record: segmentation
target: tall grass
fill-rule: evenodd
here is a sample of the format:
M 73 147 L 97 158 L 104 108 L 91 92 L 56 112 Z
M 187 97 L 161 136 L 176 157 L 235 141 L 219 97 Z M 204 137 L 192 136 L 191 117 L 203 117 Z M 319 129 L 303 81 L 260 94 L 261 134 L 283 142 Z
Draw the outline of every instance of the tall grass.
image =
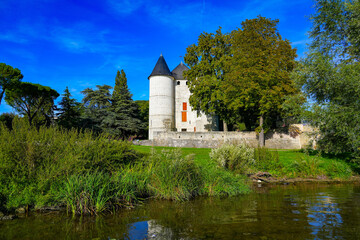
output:
M 34 207 L 63 205 L 74 214 L 97 214 L 101 212 L 112 211 L 125 206 L 132 206 L 143 199 L 149 197 L 181 201 L 190 199 L 199 195 L 232 195 L 246 192 L 249 189 L 244 179 L 213 164 L 196 163 L 192 155 L 184 156 L 181 150 L 154 152 L 147 154 L 136 152 L 129 142 L 112 140 L 108 135 L 95 135 L 91 132 L 79 132 L 75 130 L 66 130 L 53 126 L 36 129 L 28 125 L 26 121 L 14 119 L 12 130 L 0 124 L 0 188 L 1 204 L 0 209 L 5 208 L 9 210 L 19 207 Z
M 10 209 L 21 206 L 34 205 L 41 206 L 55 203 L 56 201 L 53 195 L 57 194 L 54 184 L 59 184 L 69 179 L 74 180 L 74 176 L 87 176 L 92 174 L 97 171 L 102 173 L 111 174 L 119 170 L 122 166 L 133 163 L 142 158 L 143 155 L 135 151 L 128 142 L 110 140 L 107 135 L 100 135 L 96 136 L 91 132 L 79 132 L 75 130 L 65 130 L 55 127 L 41 127 L 38 129 L 29 126 L 27 122 L 21 119 L 14 119 L 13 124 L 13 129 L 10 130 L 2 124 L 0 124 L 0 194 L 7 196 L 6 207 Z
M 150 173 L 150 183 L 149 187 L 153 195 L 158 198 L 177 200 L 187 200 L 199 194 L 202 185 L 201 170 L 195 163 L 192 155 L 188 155 L 183 158 L 181 151 L 178 149 L 172 151 L 164 150 L 161 152 L 152 151 L 147 164 L 148 164 Z

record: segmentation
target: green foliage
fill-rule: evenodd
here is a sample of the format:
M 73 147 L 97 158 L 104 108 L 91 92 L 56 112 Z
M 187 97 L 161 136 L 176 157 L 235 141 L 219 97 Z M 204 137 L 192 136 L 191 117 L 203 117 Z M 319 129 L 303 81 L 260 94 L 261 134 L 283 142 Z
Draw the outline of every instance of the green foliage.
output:
M 147 100 L 137 100 L 134 102 L 138 105 L 139 111 L 139 118 L 142 123 L 144 126 L 144 128 L 140 129 L 139 133 L 140 137 L 146 139 L 148 138 L 149 122 L 149 101 Z
M 1 102 L 5 93 L 8 89 L 16 88 L 18 83 L 22 80 L 23 76 L 20 70 L 16 68 L 11 67 L 10 65 L 6 65 L 5 63 L 0 63 L 0 104 L 1 106 Z
M 31 83 L 26 82 L 22 82 L 17 84 L 16 88 L 8 89 L 6 94 L 5 101 L 18 112 L 23 115 L 27 117 L 30 125 L 32 125 L 34 119 L 38 120 L 37 126 L 41 125 L 40 120 L 45 120 L 48 124 L 53 116 L 54 105 L 54 101 L 59 95 L 57 92 L 49 87 Z M 41 119 L 42 116 L 45 119 Z
M 254 149 L 251 148 L 244 144 L 234 145 L 229 145 L 225 144 L 220 147 L 212 150 L 210 153 L 210 158 L 214 161 L 216 161 L 219 166 L 232 171 L 243 174 L 249 173 L 251 166 L 255 165 L 254 153 Z
M 105 174 L 112 174 L 120 169 L 127 164 L 132 164 L 141 158 L 142 154 L 137 153 L 131 148 L 131 144 L 128 142 L 109 140 L 108 136 L 103 134 L 95 137 L 91 132 L 79 132 L 75 130 L 62 130 L 52 126 L 48 128 L 43 126 L 38 129 L 32 127 L 23 119 L 15 119 L 13 123 L 13 130 L 11 131 L 2 124 L 0 127 L 0 192 L 9 197 L 7 205 L 9 208 L 27 205 L 42 205 L 54 201 L 54 196 L 51 195 L 53 190 L 53 185 L 66 180 L 69 176 L 78 175 L 99 171 Z
M 12 125 L 13 119 L 17 116 L 13 113 L 4 113 L 0 115 L 0 123 L 4 123 L 7 128 L 11 130 L 12 129 Z
M 283 164 L 280 161 L 279 157 L 279 153 L 276 151 L 272 151 L 266 148 L 260 147 L 256 148 L 255 148 L 254 152 L 255 164 L 255 168 L 261 170 L 261 171 L 280 170 L 283 168 Z
M 82 214 L 87 213 L 92 215 L 98 213 L 102 212 L 106 209 L 106 205 L 109 199 L 109 190 L 110 176 L 108 175 L 97 172 L 93 172 L 91 173 L 87 173 L 83 175 L 72 175 L 67 178 L 59 188 L 59 194 L 58 198 L 67 205 L 68 210 L 70 210 L 74 214 Z
M 139 118 L 139 112 L 138 105 L 133 101 L 132 96 L 128 88 L 126 74 L 122 69 L 120 74 L 119 70 L 115 79 L 115 85 L 114 90 L 111 101 L 111 106 L 108 110 L 101 124 L 103 131 L 107 132 L 117 137 L 122 138 L 126 138 L 138 134 L 144 127 L 142 122 Z
M 82 98 L 83 105 L 85 108 L 83 119 L 83 127 L 91 129 L 94 131 L 99 132 L 102 130 L 101 125 L 103 120 L 107 114 L 108 110 L 111 105 L 111 95 L 110 91 L 112 87 L 108 85 L 96 85 L 97 89 L 96 90 L 90 89 L 92 88 L 87 88 L 81 92 L 84 96 L 83 100 Z
M 164 150 L 160 153 L 153 151 L 149 158 L 149 162 L 151 174 L 151 182 L 150 189 L 156 197 L 165 199 L 180 200 L 186 200 L 198 195 L 202 185 L 202 180 L 200 170 L 198 166 L 195 163 L 192 156 L 190 155 L 183 157 L 180 150 L 168 151 Z
M 68 129 L 74 128 L 78 128 L 80 123 L 81 111 L 82 113 L 81 105 L 80 103 L 75 100 L 77 99 L 71 98 L 71 94 L 68 89 L 68 87 L 67 86 L 62 95 L 63 97 L 59 104 L 60 108 L 56 109 L 58 110 L 57 117 L 58 115 L 58 123 L 59 125 Z
M 237 29 L 228 34 L 222 34 L 221 28 L 214 33 L 203 33 L 199 36 L 197 45 L 193 44 L 187 48 L 187 52 L 184 59 L 190 68 L 185 74 L 189 82 L 190 95 L 190 103 L 193 109 L 200 110 L 208 114 L 216 114 L 227 123 L 232 124 L 243 122 L 249 131 L 258 119 L 262 120 L 256 125 L 261 125 L 259 132 L 264 133 L 263 129 L 273 128 L 278 116 L 283 112 L 282 105 L 286 96 L 292 95 L 298 92 L 289 76 L 295 65 L 296 50 L 292 48 L 289 41 L 282 39 L 277 29 L 278 20 L 272 20 L 262 17 L 258 18 L 242 22 L 242 29 Z
M 231 172 L 218 167 L 215 165 L 210 164 L 202 166 L 202 172 L 203 184 L 202 193 L 208 196 L 233 196 L 241 194 L 245 194 L 250 192 L 250 190 L 246 180 L 245 176 L 235 174 Z
M 185 63 L 191 68 L 187 71 L 183 73 L 188 80 L 191 95 L 189 101 L 194 110 L 200 110 L 207 114 L 217 114 L 220 118 L 225 120 L 228 122 L 231 114 L 223 101 L 223 90 L 222 86 L 225 80 L 224 75 L 226 73 L 225 64 L 230 55 L 229 43 L 230 35 L 221 33 L 221 27 L 214 33 L 202 33 L 198 38 L 198 45 L 192 44 L 187 48 L 187 52 L 184 58 Z
M 304 90 L 305 96 L 317 102 L 303 112 L 303 119 L 307 120 L 319 130 L 317 142 L 319 149 L 328 152 L 339 153 L 352 152 L 354 157 L 360 157 L 360 117 L 359 98 L 360 100 L 360 86 L 359 41 L 358 33 L 359 15 L 359 1 L 347 1 L 333 0 L 332 1 L 318 0 L 315 6 L 316 12 L 311 18 L 313 26 L 311 33 L 312 42 L 306 58 L 302 59 L 293 75 L 293 77 L 299 86 L 299 88 Z

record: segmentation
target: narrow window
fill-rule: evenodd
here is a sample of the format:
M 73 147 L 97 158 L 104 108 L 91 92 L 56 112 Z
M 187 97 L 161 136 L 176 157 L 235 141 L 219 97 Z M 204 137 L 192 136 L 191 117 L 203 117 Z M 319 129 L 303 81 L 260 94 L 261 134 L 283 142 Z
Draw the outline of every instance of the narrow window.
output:
M 182 112 L 182 122 L 186 122 L 187 120 L 187 113 L 186 112 Z
M 194 127 L 194 132 L 196 132 L 196 127 Z
M 188 85 L 188 81 L 186 81 L 186 85 Z

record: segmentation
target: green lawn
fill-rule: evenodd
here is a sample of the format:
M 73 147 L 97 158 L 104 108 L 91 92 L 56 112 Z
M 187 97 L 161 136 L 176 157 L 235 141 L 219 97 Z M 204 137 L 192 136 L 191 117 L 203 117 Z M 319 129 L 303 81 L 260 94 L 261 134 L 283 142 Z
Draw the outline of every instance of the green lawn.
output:
M 284 150 L 282 149 L 277 151 L 279 155 L 279 163 L 275 169 L 266 169 L 267 171 L 276 176 L 280 177 L 295 178 L 293 177 L 314 178 L 325 176 L 332 179 L 347 179 L 357 172 L 358 168 L 348 163 L 348 159 L 344 158 L 337 158 L 333 156 L 328 156 L 324 155 L 320 156 L 313 152 L 311 154 L 305 153 L 301 150 Z M 209 154 L 212 149 L 206 148 L 181 148 L 183 155 L 195 154 L 194 160 L 200 164 L 213 164 L 210 159 Z M 140 146 L 134 146 L 135 149 L 143 153 L 150 153 L 151 149 L 153 148 L 158 151 L 165 149 L 175 149 L 171 147 L 162 147 Z M 270 151 L 276 151 L 275 149 Z

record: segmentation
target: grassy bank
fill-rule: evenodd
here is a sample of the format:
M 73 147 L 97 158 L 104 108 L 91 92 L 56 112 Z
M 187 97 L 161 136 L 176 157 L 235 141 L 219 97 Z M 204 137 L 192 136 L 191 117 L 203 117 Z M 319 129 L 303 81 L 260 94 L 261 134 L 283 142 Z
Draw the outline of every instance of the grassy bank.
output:
M 248 168 L 246 174 L 254 173 L 258 171 L 266 171 L 279 178 L 308 178 L 346 180 L 350 178 L 350 177 L 359 173 L 359 164 L 353 163 L 349 157 L 345 155 L 336 156 L 324 154 L 315 151 L 293 150 L 266 150 L 263 157 L 266 158 L 266 154 L 273 153 L 268 159 L 258 159 L 264 164 L 256 164 Z M 212 149 L 206 148 L 180 148 L 184 154 L 194 154 L 194 160 L 199 164 L 205 164 L 212 162 L 210 155 Z M 153 148 L 160 152 L 163 149 L 173 149 L 168 147 L 133 146 L 133 148 L 142 153 L 147 154 Z
M 128 142 L 112 140 L 108 135 L 101 135 L 95 136 L 90 132 L 81 132 L 64 130 L 56 127 L 42 127 L 38 129 L 29 126 L 26 121 L 14 120 L 12 131 L 0 124 L 0 212 L 10 212 L 20 207 L 27 209 L 36 209 L 46 206 L 66 206 L 69 211 L 75 214 L 95 214 L 102 212 L 112 211 L 125 206 L 131 206 L 145 198 L 152 197 L 156 198 L 183 201 L 200 195 L 215 196 L 224 196 L 241 194 L 249 191 L 249 187 L 244 177 L 218 167 L 212 162 L 207 160 L 206 149 L 194 155 L 190 150 L 170 149 L 160 149 L 153 151 L 149 149 L 136 149 Z

